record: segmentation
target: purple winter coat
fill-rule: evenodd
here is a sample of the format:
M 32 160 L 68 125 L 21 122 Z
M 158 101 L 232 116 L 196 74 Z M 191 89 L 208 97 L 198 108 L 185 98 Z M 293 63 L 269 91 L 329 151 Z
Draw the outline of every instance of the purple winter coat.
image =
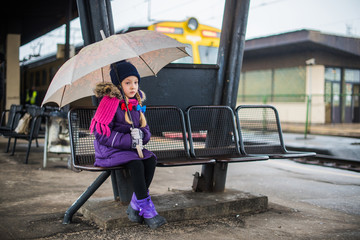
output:
M 120 108 L 121 102 L 117 108 L 114 118 L 111 123 L 108 125 L 110 129 L 111 133 L 109 137 L 96 132 L 96 128 L 94 131 L 95 138 L 94 142 L 95 152 L 95 161 L 94 166 L 105 167 L 110 167 L 124 164 L 130 161 L 135 160 L 142 160 L 147 159 L 153 156 L 156 158 L 155 154 L 148 150 L 144 148 L 143 151 L 144 158 L 139 158 L 138 154 L 136 150 L 131 148 L 132 141 L 130 131 L 131 125 L 125 121 L 125 111 Z M 136 105 L 131 112 L 130 110 L 135 129 L 140 127 L 139 119 L 140 117 L 140 112 L 136 110 Z M 143 141 L 143 145 L 147 144 L 150 139 L 151 135 L 148 125 L 143 128 L 140 128 L 144 134 Z

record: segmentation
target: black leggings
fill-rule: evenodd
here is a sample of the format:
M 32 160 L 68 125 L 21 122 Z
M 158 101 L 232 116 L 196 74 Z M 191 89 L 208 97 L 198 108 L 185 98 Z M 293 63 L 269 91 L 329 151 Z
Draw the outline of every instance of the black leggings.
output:
M 152 157 L 147 159 L 141 160 L 133 160 L 126 164 L 126 167 L 130 170 L 132 182 L 135 194 L 138 200 L 147 198 L 148 194 L 147 192 L 150 185 L 152 181 L 155 171 L 156 165 L 156 161 L 155 157 Z

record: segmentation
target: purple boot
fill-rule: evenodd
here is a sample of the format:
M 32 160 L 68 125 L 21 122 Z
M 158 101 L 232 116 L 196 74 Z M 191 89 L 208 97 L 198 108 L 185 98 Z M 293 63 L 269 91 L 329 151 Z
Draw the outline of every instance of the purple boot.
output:
M 165 218 L 159 215 L 158 214 L 152 201 L 150 195 L 146 198 L 141 200 L 136 201 L 139 207 L 139 211 L 140 211 L 139 215 L 143 217 L 145 224 L 149 226 L 151 229 L 155 229 L 167 223 Z
M 133 193 L 132 198 L 126 212 L 130 221 L 138 223 L 142 223 L 143 221 L 143 217 L 139 215 L 140 209 L 139 204 L 138 206 L 137 199 L 135 193 Z

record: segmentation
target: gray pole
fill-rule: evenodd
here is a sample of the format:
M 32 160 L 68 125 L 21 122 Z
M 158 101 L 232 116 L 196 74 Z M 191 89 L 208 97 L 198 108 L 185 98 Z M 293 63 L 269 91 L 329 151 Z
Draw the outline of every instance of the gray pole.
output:
M 114 27 L 110 0 L 77 0 L 78 9 L 83 37 L 85 46 L 102 40 L 102 37 L 100 33 L 100 29 L 104 31 L 106 38 L 114 34 Z M 111 171 L 111 177 L 113 186 L 114 198 L 118 199 L 122 202 L 130 202 L 133 191 L 129 172 L 126 170 L 122 171 L 120 170 Z M 92 97 L 93 105 L 98 107 L 98 100 L 96 97 Z
M 66 8 L 66 23 L 65 40 L 65 61 L 69 59 L 70 57 L 70 27 L 72 8 L 72 0 L 68 0 L 68 4 Z
M 245 44 L 245 36 L 250 0 L 226 0 L 225 4 L 223 21 L 218 55 L 217 64 L 219 65 L 219 69 L 217 78 L 215 95 L 213 101 L 214 105 L 227 105 L 234 109 L 236 104 L 239 82 Z M 202 167 L 201 177 L 195 177 L 198 184 L 195 188 L 199 191 L 208 191 L 221 192 L 225 190 L 226 177 L 227 173 L 227 163 L 217 163 L 214 165 Z
M 220 44 L 218 57 L 219 73 L 218 71 L 217 87 L 214 99 L 214 104 L 226 105 L 235 108 L 236 102 L 243 57 L 245 45 L 245 37 L 247 22 L 250 0 L 227 0 L 225 4 L 224 16 L 222 28 Z
M 98 41 L 102 40 L 102 37 L 99 30 L 103 30 L 107 38 L 114 33 L 114 28 L 112 16 L 111 5 L 110 0 L 77 0 L 77 4 L 78 8 L 81 27 L 82 32 L 85 46 Z

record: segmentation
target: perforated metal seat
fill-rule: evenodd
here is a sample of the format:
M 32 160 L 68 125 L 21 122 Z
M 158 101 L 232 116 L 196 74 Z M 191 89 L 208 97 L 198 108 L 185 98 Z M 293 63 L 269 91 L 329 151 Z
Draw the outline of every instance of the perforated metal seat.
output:
M 244 145 L 245 152 L 249 154 L 263 154 L 267 155 L 271 158 L 298 158 L 314 156 L 317 154 L 313 152 L 287 151 L 284 142 L 279 118 L 277 110 L 273 106 L 267 105 L 239 105 L 236 110 L 236 116 L 239 136 Z
M 96 111 L 96 107 L 91 107 L 87 108 L 75 109 L 70 110 L 68 114 L 71 149 L 73 167 L 80 170 L 97 171 L 102 171 L 118 169 L 124 167 L 120 166 L 111 168 L 107 168 L 97 167 L 94 166 L 95 158 L 94 140 L 95 138 L 93 134 L 91 134 L 89 129 L 92 117 L 93 117 Z
M 227 106 L 193 106 L 188 109 L 186 113 L 189 131 L 189 137 L 192 155 L 197 158 L 215 158 L 217 162 L 243 162 L 250 161 L 267 160 L 268 156 L 253 156 L 243 153 L 238 138 L 235 123 L 235 117 L 232 109 Z
M 152 134 L 151 140 L 149 142 L 146 146 L 147 149 L 155 153 L 158 158 L 158 162 L 157 165 L 162 167 L 179 166 L 189 165 L 210 164 L 216 161 L 213 159 L 205 159 L 195 158 L 190 156 L 189 147 L 186 130 L 184 115 L 181 109 L 173 106 L 155 106 L 153 107 L 149 107 L 146 111 L 146 118 Z

